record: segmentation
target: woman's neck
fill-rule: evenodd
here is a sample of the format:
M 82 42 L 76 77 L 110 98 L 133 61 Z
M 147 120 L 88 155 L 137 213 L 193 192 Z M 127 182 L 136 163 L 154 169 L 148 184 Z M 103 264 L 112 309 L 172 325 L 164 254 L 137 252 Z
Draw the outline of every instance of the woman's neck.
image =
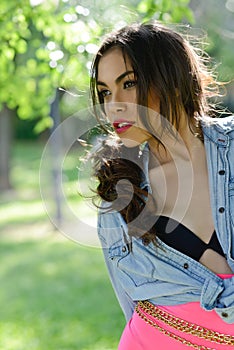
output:
M 162 136 L 160 138 L 161 144 L 159 144 L 158 140 L 152 137 L 149 141 L 149 146 L 151 151 L 157 158 L 160 164 L 164 164 L 176 159 L 187 160 L 191 161 L 194 157 L 198 150 L 204 149 L 204 146 L 201 140 L 194 135 L 189 126 L 188 123 L 185 124 L 180 127 L 179 131 L 175 131 L 172 133 L 167 129 L 162 132 Z

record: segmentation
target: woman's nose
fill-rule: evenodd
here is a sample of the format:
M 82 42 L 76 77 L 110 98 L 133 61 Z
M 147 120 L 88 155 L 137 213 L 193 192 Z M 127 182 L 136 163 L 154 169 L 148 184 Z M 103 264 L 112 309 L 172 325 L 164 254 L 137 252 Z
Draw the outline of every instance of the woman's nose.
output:
M 127 107 L 127 104 L 124 102 L 110 102 L 108 105 L 108 110 L 112 113 L 120 113 L 126 111 Z

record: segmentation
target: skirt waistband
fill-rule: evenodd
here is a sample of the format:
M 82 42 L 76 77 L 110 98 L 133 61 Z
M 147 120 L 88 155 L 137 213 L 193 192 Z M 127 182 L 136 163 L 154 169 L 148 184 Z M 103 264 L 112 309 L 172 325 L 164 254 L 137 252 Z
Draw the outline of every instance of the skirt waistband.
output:
M 145 322 L 158 330 L 162 333 L 178 341 L 195 349 L 204 350 L 215 350 L 211 348 L 201 345 L 196 344 L 187 339 L 183 338 L 183 334 L 191 335 L 198 338 L 219 344 L 224 345 L 234 346 L 234 336 L 217 332 L 212 330 L 187 321 L 173 315 L 163 310 L 147 301 L 139 301 L 136 306 L 135 311 Z M 171 328 L 175 330 L 184 333 L 180 336 L 165 328 L 165 326 Z

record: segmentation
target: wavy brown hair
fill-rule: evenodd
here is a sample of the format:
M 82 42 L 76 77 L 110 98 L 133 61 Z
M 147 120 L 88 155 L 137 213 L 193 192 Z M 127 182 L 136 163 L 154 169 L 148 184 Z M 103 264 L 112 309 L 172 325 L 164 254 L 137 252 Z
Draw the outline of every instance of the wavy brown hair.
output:
M 159 24 L 132 24 L 112 33 L 105 38 L 93 61 L 91 71 L 90 88 L 94 110 L 97 119 L 105 131 L 107 130 L 103 122 L 103 113 L 100 119 L 99 105 L 104 113 L 102 95 L 98 93 L 97 84 L 99 62 L 102 56 L 113 47 L 121 48 L 124 58 L 129 57 L 136 79 L 137 102 L 139 106 L 147 107 L 149 91 L 153 91 L 160 100 L 161 123 L 164 128 L 168 128 L 168 125 L 173 125 L 178 131 L 180 124 L 180 118 L 182 113 L 187 116 L 189 127 L 195 135 L 202 139 L 202 130 L 199 122 L 203 117 L 214 113 L 214 109 L 210 102 L 211 97 L 219 96 L 219 84 L 215 79 L 208 66 L 208 56 L 201 51 L 195 48 L 179 33 Z M 116 186 L 119 180 L 126 179 L 131 182 L 134 190 L 132 198 L 126 207 L 119 211 L 128 224 L 140 214 L 145 205 L 148 190 L 141 188 L 142 176 L 144 176 L 139 165 L 121 156 L 124 146 L 119 145 L 114 149 L 107 141 L 96 155 L 94 164 L 95 174 L 100 182 L 96 193 L 107 202 L 114 203 L 117 197 Z M 154 135 L 154 131 L 144 107 L 140 118 L 146 129 Z M 153 227 L 144 234 L 144 238 L 149 241 L 154 240 L 155 234 Z M 132 234 L 137 236 L 137 228 Z M 135 152 L 132 148 L 130 152 Z M 105 155 L 109 152 L 108 157 Z

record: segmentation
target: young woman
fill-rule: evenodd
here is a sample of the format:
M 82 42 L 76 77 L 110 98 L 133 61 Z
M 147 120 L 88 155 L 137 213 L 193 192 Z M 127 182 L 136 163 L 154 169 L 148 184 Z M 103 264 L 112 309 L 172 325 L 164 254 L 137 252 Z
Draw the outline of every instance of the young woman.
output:
M 97 191 L 102 200 L 98 221 L 98 232 L 112 284 L 127 321 L 119 346 L 120 350 L 186 349 L 190 347 L 197 349 L 234 349 L 234 149 L 234 118 L 230 116 L 223 118 L 213 118 L 210 98 L 218 94 L 218 85 L 195 48 L 178 33 L 158 24 L 133 24 L 109 35 L 102 44 L 94 60 L 91 73 L 91 89 L 95 113 L 104 129 L 109 122 L 111 135 L 95 154 L 94 167 L 99 183 Z

